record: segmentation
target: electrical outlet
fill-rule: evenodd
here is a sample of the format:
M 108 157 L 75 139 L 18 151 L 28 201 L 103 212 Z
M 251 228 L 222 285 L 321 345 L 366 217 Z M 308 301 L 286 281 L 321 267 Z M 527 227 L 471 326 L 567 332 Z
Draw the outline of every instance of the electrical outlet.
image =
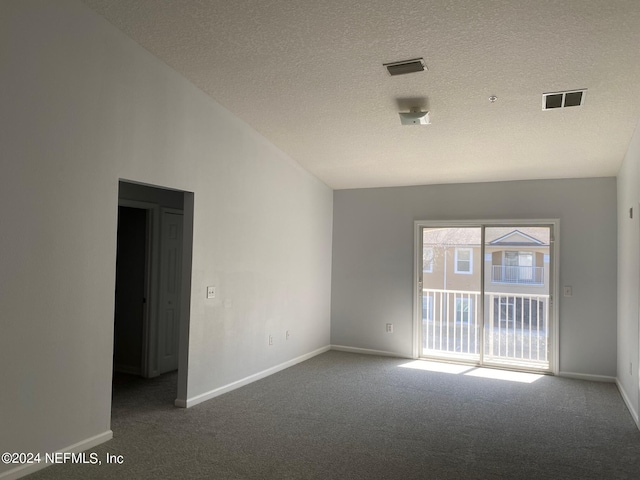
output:
M 393 333 L 393 324 L 391 323 L 387 323 L 386 326 L 386 332 L 389 333 Z
M 572 295 L 572 287 L 570 286 L 564 286 L 563 291 L 564 296 L 567 297 L 571 297 Z
M 268 339 L 268 343 L 270 346 L 273 345 L 273 339 L 272 335 L 269 335 Z
M 207 289 L 207 299 L 215 299 L 216 295 L 216 287 L 214 286 L 208 286 Z

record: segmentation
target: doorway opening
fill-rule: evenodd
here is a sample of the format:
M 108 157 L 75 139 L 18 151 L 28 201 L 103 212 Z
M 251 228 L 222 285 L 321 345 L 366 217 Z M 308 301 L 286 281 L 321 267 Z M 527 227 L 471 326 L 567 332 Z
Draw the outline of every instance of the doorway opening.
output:
M 130 389 L 133 384 L 137 389 L 155 383 L 143 380 L 163 376 L 163 384 L 177 406 L 184 406 L 186 396 L 192 239 L 193 225 L 193 193 L 123 181 L 119 181 L 114 329 L 113 374 L 114 399 L 118 390 Z
M 520 221 L 467 222 L 416 222 L 416 305 L 415 326 L 416 340 L 414 356 L 503 368 L 551 373 L 557 373 L 557 317 L 554 302 L 557 274 L 554 267 L 558 246 L 557 242 L 558 220 Z

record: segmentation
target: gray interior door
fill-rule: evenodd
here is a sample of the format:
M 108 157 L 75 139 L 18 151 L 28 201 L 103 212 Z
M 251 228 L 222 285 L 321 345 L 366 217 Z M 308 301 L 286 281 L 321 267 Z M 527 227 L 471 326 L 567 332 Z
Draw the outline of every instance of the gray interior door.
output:
M 141 374 L 143 349 L 143 321 L 145 313 L 145 308 L 147 241 L 147 211 L 142 209 L 120 206 L 118 217 L 115 310 L 114 341 L 114 369 L 124 373 Z

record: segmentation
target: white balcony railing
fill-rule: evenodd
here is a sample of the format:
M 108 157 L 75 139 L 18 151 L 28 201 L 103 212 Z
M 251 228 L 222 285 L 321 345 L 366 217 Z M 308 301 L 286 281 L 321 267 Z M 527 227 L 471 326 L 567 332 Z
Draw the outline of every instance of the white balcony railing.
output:
M 485 330 L 483 354 L 485 361 L 500 363 L 521 363 L 542 368 L 548 368 L 548 329 L 549 295 L 539 295 L 486 292 L 484 304 L 484 325 Z M 481 352 L 480 344 L 481 338 L 480 333 L 481 311 L 480 292 L 424 289 L 422 307 L 422 349 L 424 355 L 438 355 L 477 358 Z
M 492 265 L 492 275 L 491 279 L 493 283 L 519 284 L 538 285 L 544 284 L 544 267 L 520 266 Z

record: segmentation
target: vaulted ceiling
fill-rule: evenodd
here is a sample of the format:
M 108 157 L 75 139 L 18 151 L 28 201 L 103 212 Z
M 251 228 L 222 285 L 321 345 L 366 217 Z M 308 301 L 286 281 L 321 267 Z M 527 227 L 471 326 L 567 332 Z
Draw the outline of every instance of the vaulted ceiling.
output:
M 431 0 L 83 0 L 86 4 L 258 131 L 329 186 L 336 189 L 368 187 L 528 179 L 607 176 L 616 175 L 640 116 L 640 0 L 485 0 L 481 1 Z M 542 111 L 542 93 L 587 88 L 583 106 Z M 427 71 L 391 77 L 382 64 L 423 57 Z M 431 125 L 402 126 L 397 113 L 414 107 L 430 111 Z

